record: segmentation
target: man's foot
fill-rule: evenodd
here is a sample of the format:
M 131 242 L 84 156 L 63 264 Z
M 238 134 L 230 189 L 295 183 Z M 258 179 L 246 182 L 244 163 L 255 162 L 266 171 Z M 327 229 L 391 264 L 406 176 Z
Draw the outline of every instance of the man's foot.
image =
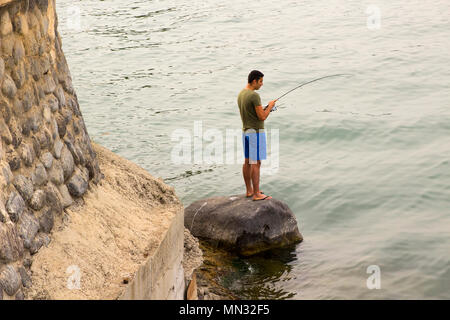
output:
M 253 192 L 247 192 L 246 195 L 247 199 L 248 198 L 253 196 Z M 259 192 L 262 194 L 264 194 L 264 192 L 262 191 Z
M 261 191 L 260 193 L 254 196 L 253 197 L 253 201 L 266 200 L 272 199 L 272 197 L 267 195 L 264 195 Z

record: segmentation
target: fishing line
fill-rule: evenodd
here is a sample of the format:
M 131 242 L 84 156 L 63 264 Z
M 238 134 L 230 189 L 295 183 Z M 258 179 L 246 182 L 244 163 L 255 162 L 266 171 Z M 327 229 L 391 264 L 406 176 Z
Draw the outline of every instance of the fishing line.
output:
M 322 76 L 324 77 L 317 78 L 301 84 L 297 86 L 283 94 L 278 98 L 275 100 L 278 100 L 282 98 L 288 94 L 308 84 L 327 78 L 335 77 L 340 76 L 353 76 L 350 74 L 333 74 L 335 75 Z M 271 111 L 276 111 L 277 109 L 276 105 Z M 264 108 L 266 109 L 268 106 L 268 105 Z

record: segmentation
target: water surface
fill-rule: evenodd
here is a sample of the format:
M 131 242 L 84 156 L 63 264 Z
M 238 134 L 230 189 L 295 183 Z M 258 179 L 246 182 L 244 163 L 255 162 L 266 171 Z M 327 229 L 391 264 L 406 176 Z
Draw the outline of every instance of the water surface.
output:
M 171 138 L 176 129 L 187 130 L 194 137 L 194 121 L 201 121 L 203 130 L 218 129 L 225 139 L 226 129 L 239 129 L 241 125 L 236 100 L 250 70 L 259 69 L 265 74 L 264 85 L 259 92 L 264 103 L 304 81 L 333 73 L 351 73 L 355 77 L 328 79 L 305 87 L 283 98 L 283 106 L 266 120 L 269 139 L 271 130 L 279 131 L 279 171 L 262 177 L 262 190 L 286 202 L 296 215 L 305 241 L 294 248 L 276 255 L 236 261 L 236 273 L 223 281 L 244 298 L 329 299 L 399 299 L 450 298 L 450 140 L 450 70 L 449 66 L 450 38 L 450 1 L 376 1 L 382 22 L 379 29 L 371 29 L 368 7 L 374 3 L 362 1 L 226 1 L 97 1 L 89 0 L 77 2 L 62 0 L 57 2 L 59 29 L 81 107 L 91 138 L 143 167 L 173 186 L 185 205 L 204 197 L 244 192 L 240 160 L 233 164 L 205 163 L 179 165 L 172 161 L 171 152 L 176 144 Z M 380 266 L 381 289 L 368 290 L 366 269 L 372 265 Z

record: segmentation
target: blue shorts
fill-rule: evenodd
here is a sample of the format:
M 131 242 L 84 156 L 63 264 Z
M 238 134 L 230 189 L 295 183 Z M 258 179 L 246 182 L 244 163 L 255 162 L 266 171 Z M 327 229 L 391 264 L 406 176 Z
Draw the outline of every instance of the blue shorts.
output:
M 245 158 L 249 158 L 250 163 L 256 163 L 257 160 L 264 160 L 267 158 L 266 151 L 266 136 L 265 132 L 255 132 L 255 130 L 245 130 L 242 135 L 243 142 L 243 146 Z

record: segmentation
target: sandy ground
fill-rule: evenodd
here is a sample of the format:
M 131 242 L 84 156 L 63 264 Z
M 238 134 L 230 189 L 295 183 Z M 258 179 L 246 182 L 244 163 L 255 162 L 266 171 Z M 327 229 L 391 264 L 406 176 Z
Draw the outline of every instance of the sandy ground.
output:
M 31 268 L 33 285 L 26 293 L 26 299 L 116 299 L 130 280 L 140 264 L 155 251 L 169 226 L 171 219 L 177 211 L 183 209 L 172 188 L 164 184 L 162 180 L 153 178 L 148 172 L 133 163 L 118 156 L 99 145 L 93 144 L 98 156 L 101 170 L 105 177 L 98 185 L 91 184 L 84 200 L 66 209 L 64 215 L 57 218 L 51 236 L 52 240 L 48 246 L 43 248 L 34 256 Z

